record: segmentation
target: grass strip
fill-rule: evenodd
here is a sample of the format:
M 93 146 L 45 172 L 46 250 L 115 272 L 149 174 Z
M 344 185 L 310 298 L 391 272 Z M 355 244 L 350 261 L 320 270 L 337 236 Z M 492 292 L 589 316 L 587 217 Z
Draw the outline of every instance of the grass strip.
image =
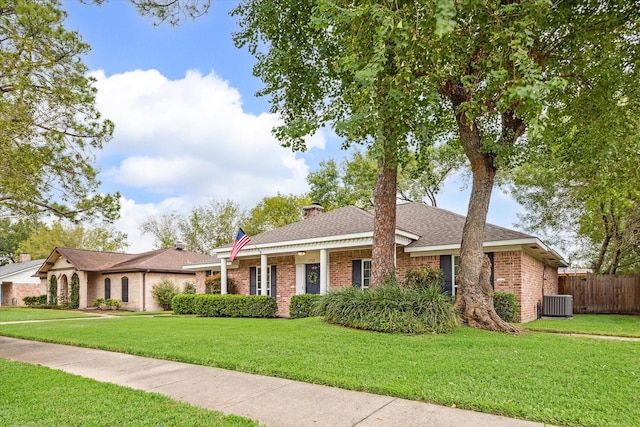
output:
M 48 320 L 72 318 L 80 318 L 91 317 L 91 315 L 74 310 L 41 309 L 26 307 L 0 307 L 0 322 L 20 321 L 43 320 Z
M 585 314 L 583 315 L 576 315 L 572 318 L 550 318 L 542 319 L 519 325 L 520 326 L 529 330 L 546 332 L 586 334 L 610 336 L 633 337 L 640 338 L 640 315 L 602 314 Z
M 108 383 L 103 383 L 47 368 L 4 359 L 0 360 L 0 425 L 8 427 L 49 426 L 170 426 L 217 427 L 227 426 L 242 427 L 259 426 L 259 422 L 236 416 L 226 416 L 220 412 L 197 407 L 182 403 L 156 393 L 149 393 Z
M 195 317 L 126 317 L 104 321 L 53 322 L 49 323 L 0 325 L 0 334 L 10 336 L 63 343 L 267 375 L 393 396 L 566 426 L 633 426 L 640 417 L 640 343 L 567 337 L 559 335 L 530 332 L 520 337 L 462 327 L 449 335 L 394 335 L 354 330 L 328 325 L 316 318 L 294 320 L 266 319 L 194 318 Z

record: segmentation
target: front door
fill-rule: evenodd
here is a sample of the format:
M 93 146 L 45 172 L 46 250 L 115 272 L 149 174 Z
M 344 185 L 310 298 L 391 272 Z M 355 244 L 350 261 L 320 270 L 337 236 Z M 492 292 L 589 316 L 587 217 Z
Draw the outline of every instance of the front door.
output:
M 320 264 L 318 263 L 316 264 L 306 264 L 306 276 L 305 274 L 306 292 L 308 294 L 320 294 Z

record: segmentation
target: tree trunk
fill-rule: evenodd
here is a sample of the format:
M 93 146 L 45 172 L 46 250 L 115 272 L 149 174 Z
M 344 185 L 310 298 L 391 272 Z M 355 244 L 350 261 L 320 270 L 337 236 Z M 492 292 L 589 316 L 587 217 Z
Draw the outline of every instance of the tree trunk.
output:
M 384 157 L 378 161 L 378 174 L 374 194 L 374 224 L 372 252 L 371 279 L 371 286 L 381 285 L 388 276 L 395 274 L 395 241 L 396 217 L 397 171 L 397 163 L 394 155 L 391 151 L 394 144 L 388 142 Z
M 467 216 L 463 230 L 460 257 L 460 267 L 457 279 L 459 293 L 456 298 L 455 306 L 463 321 L 470 326 L 488 330 L 518 333 L 519 329 L 502 320 L 496 313 L 493 303 L 493 291 L 490 281 L 491 264 L 489 258 L 484 254 L 483 247 L 484 228 L 497 169 L 494 164 L 494 156 L 483 152 L 480 133 L 475 123 L 468 124 L 463 112 L 457 112 L 456 118 L 464 150 L 471 163 L 473 181 Z

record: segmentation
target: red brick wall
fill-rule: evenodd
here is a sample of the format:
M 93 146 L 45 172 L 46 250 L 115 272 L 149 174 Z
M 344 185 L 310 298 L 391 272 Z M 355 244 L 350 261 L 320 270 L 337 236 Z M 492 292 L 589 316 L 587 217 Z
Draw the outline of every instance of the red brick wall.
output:
M 352 261 L 355 259 L 371 259 L 372 253 L 371 249 L 363 249 L 361 250 L 351 250 L 340 252 L 333 252 L 329 254 L 329 289 L 337 289 L 352 286 L 353 282 L 352 273 Z
M 535 320 L 537 315 L 537 302 L 542 299 L 543 272 L 545 276 L 544 282 L 545 294 L 557 294 L 558 285 L 557 268 L 545 267 L 543 263 L 522 251 L 494 252 L 494 283 L 495 291 L 513 293 L 520 304 L 519 321 L 524 322 Z M 279 315 L 287 316 L 289 312 L 289 303 L 296 290 L 296 275 L 295 256 L 286 256 L 268 257 L 268 265 L 277 265 L 277 301 Z M 329 290 L 352 286 L 352 259 L 371 259 L 371 249 L 358 249 L 329 253 Z M 423 256 L 413 257 L 399 249 L 397 253 L 397 271 L 399 283 L 404 281 L 406 269 L 423 267 L 440 268 L 440 256 Z M 228 269 L 228 277 L 235 281 L 237 292 L 243 295 L 250 295 L 249 267 L 259 267 L 261 260 L 257 259 L 241 260 L 238 269 Z M 196 277 L 197 293 L 204 293 L 204 272 L 197 272 Z

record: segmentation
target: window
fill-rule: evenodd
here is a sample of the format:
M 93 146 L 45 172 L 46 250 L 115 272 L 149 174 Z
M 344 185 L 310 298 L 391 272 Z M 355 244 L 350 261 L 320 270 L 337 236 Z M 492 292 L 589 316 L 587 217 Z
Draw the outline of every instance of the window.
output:
M 362 286 L 362 290 L 369 289 L 369 288 L 371 277 L 371 260 L 362 260 L 362 281 L 361 279 Z
M 453 256 L 452 257 L 452 296 L 455 296 L 457 293 L 458 284 L 456 278 L 458 272 L 459 266 L 460 261 L 459 260 L 460 256 L 455 255 Z
M 360 260 L 362 259 L 353 259 L 352 262 L 352 282 L 353 286 L 362 289 L 362 290 L 369 289 L 371 278 L 371 259 Z
M 104 298 L 106 299 L 110 299 L 111 297 L 111 282 L 110 278 L 106 278 L 104 282 Z
M 262 288 L 261 282 L 262 278 L 261 271 L 261 267 L 256 267 L 256 275 L 257 293 L 259 293 Z M 267 274 L 266 295 L 271 296 L 271 276 L 270 272 L 271 270 L 271 266 L 267 266 Z
M 128 302 L 128 279 L 127 277 L 123 277 L 122 280 L 122 302 Z

